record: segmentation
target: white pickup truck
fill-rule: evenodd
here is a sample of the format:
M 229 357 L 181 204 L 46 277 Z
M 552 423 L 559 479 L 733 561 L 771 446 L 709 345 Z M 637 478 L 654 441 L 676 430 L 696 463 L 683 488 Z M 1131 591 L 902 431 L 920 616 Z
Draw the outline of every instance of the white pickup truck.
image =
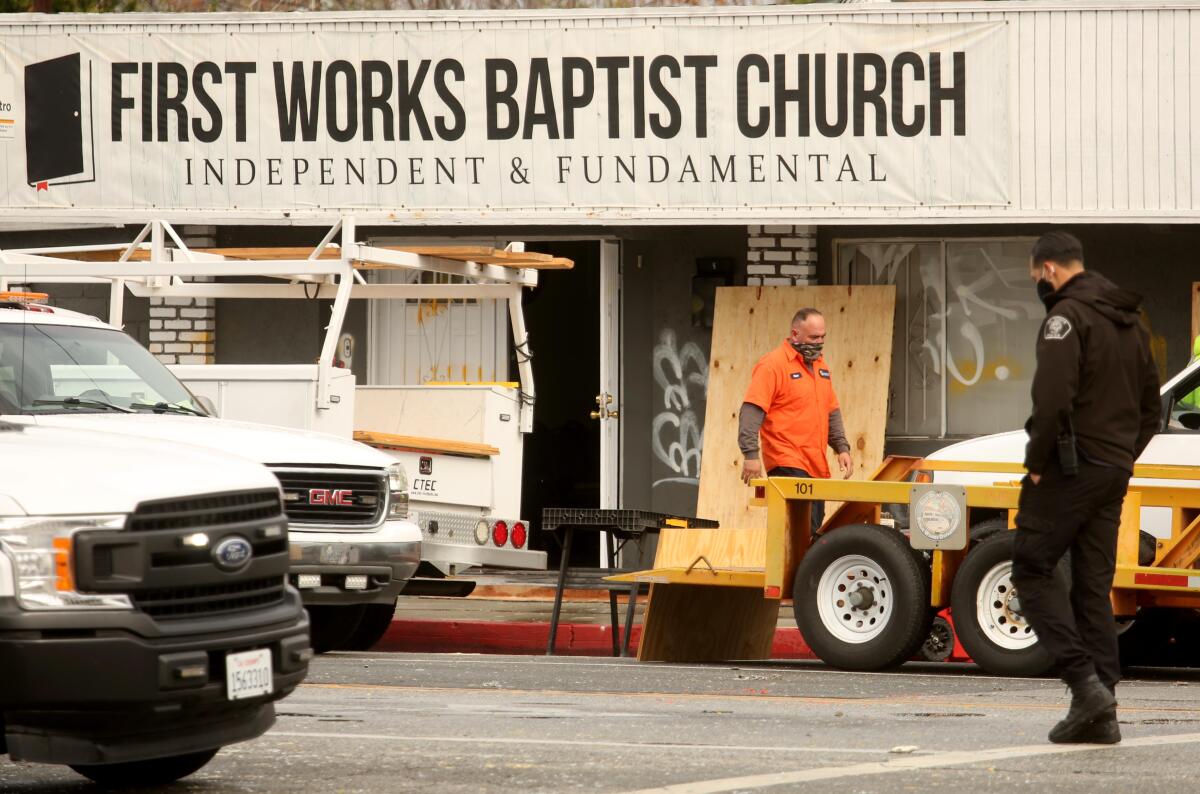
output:
M 1144 465 L 1200 466 L 1200 392 L 1193 401 L 1189 396 L 1200 387 L 1200 360 L 1196 360 L 1169 380 L 1161 389 L 1163 416 L 1160 429 L 1137 462 Z M 1027 437 L 1024 431 L 1013 431 L 966 440 L 947 446 L 925 457 L 930 460 L 1019 464 L 1023 462 Z M 1143 507 L 1141 526 L 1144 531 L 1158 538 L 1168 537 L 1170 533 L 1170 509 L 1161 507 Z M 1000 479 L 995 473 L 938 471 L 933 473 L 933 481 L 953 484 L 991 484 Z M 1174 487 L 1197 487 L 1196 481 L 1156 480 L 1143 484 Z
M 312 653 L 299 594 L 287 585 L 287 532 L 278 483 L 262 465 L 211 450 L 115 434 L 0 423 L 0 750 L 16 761 L 64 764 L 102 784 L 158 786 L 192 773 L 209 761 L 220 747 L 259 736 L 275 722 L 273 702 L 291 692 L 305 676 Z
M 11 298 L 0 300 L 0 420 L 46 426 L 95 429 L 214 448 L 267 465 L 282 486 L 289 525 L 292 582 L 302 592 L 312 625 L 313 646 L 320 652 L 341 647 L 369 647 L 388 629 L 397 597 L 421 560 L 421 531 L 408 518 L 408 483 L 403 466 L 381 452 L 353 441 L 328 435 L 213 418 L 204 407 L 151 353 L 122 331 L 83 314 Z
M 1195 360 L 1161 387 L 1163 418 L 1159 429 L 1137 462 L 1144 466 L 1197 466 L 1200 462 L 1200 363 Z M 1200 612 L 1184 609 L 1142 609 L 1133 620 L 1120 620 L 1123 663 L 1164 665 L 1175 664 L 1194 664 L 1200 649 Z M 926 456 L 926 461 L 941 461 L 1022 464 L 1028 436 L 1022 430 L 965 440 Z M 1039 662 L 1035 657 L 1042 652 L 1032 631 L 1023 631 L 1016 638 L 999 629 L 980 633 L 977 653 L 994 654 L 993 667 L 1005 658 L 1014 669 L 1039 670 L 1048 665 L 1048 659 Z M 1139 561 L 1144 565 L 1152 564 L 1162 540 L 1171 537 L 1171 509 L 1166 507 L 1141 507 Z M 1011 584 L 1011 561 L 1004 556 L 985 577 L 975 599 L 981 617 L 990 605 L 1016 596 Z M 935 483 L 985 486 L 1015 476 L 984 472 L 935 470 L 929 473 Z M 1007 526 L 1007 517 L 997 510 L 994 515 L 972 515 L 972 544 Z M 1134 479 L 1133 484 L 1194 489 L 1200 484 L 1196 480 Z M 1008 628 L 1025 625 L 1018 611 L 1012 614 Z M 979 625 L 997 627 L 982 619 Z

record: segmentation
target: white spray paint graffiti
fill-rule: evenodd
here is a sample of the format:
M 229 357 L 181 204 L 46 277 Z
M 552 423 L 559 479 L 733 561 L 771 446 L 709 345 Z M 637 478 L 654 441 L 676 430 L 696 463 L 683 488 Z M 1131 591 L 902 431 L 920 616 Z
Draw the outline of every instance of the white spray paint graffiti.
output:
M 708 358 L 695 342 L 687 342 L 680 349 L 674 329 L 663 329 L 660 334 L 660 340 L 653 350 L 653 367 L 655 380 L 662 392 L 662 410 L 654 417 L 652 425 L 652 448 L 656 458 L 676 475 L 659 479 L 652 484 L 656 487 L 665 483 L 684 483 L 698 486 L 703 438 L 702 418 L 697 418 L 696 408 L 706 393 L 708 381 Z

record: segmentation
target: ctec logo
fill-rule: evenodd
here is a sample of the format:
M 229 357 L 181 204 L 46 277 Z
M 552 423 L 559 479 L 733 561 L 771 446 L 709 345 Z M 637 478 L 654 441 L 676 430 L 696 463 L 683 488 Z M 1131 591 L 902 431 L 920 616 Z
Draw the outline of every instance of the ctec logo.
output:
M 419 460 L 419 473 L 422 475 L 432 475 L 433 461 L 431 457 L 423 456 Z
M 328 489 L 310 489 L 308 493 L 308 501 L 310 505 L 353 506 L 353 491 L 345 489 L 334 490 Z
M 243 537 L 235 535 L 225 538 L 212 549 L 212 556 L 217 567 L 227 571 L 235 571 L 245 566 L 250 560 L 253 554 L 253 548 L 249 541 Z

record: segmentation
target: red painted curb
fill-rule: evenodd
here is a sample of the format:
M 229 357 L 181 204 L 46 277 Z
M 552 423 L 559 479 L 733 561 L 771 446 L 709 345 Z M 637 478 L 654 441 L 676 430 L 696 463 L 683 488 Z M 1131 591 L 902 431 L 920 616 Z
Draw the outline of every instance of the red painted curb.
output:
M 549 623 L 485 621 L 396 620 L 372 650 L 395 652 L 510 654 L 540 655 L 545 653 L 549 630 Z M 612 652 L 611 627 L 606 625 L 564 623 L 559 626 L 555 652 L 560 655 L 609 656 Z M 781 629 L 776 632 L 772 650 L 772 658 L 787 659 L 816 659 L 797 629 Z M 630 644 L 631 652 L 636 654 L 642 626 L 634 626 Z
M 372 650 L 391 652 L 509 654 L 524 655 L 541 655 L 545 653 L 549 629 L 549 623 L 527 622 L 441 620 L 394 620 L 388 631 Z M 563 623 L 559 627 L 555 653 L 561 655 L 592 656 L 610 656 L 612 652 L 611 627 L 607 625 Z M 777 629 L 770 658 L 779 659 L 817 659 L 796 628 Z M 957 641 L 948 662 L 971 662 L 970 657 Z M 631 654 L 636 654 L 642 627 L 635 624 L 630 641 Z M 942 615 L 952 622 L 947 609 Z

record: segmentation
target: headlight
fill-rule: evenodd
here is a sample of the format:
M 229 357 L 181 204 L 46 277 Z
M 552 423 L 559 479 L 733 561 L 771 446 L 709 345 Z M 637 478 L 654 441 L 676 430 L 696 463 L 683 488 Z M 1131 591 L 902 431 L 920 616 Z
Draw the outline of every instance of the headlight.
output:
M 83 594 L 75 590 L 73 550 L 75 533 L 91 529 L 121 529 L 126 521 L 123 515 L 104 515 L 99 516 L 28 516 L 0 518 L 0 549 L 11 561 L 14 572 L 15 593 L 22 608 L 32 610 L 54 610 L 87 608 L 132 609 L 132 604 L 128 596 L 121 594 Z
M 388 517 L 403 519 L 409 516 L 409 501 L 408 482 L 405 470 L 402 463 L 397 462 L 389 466 L 387 470 L 389 485 L 389 508 Z

